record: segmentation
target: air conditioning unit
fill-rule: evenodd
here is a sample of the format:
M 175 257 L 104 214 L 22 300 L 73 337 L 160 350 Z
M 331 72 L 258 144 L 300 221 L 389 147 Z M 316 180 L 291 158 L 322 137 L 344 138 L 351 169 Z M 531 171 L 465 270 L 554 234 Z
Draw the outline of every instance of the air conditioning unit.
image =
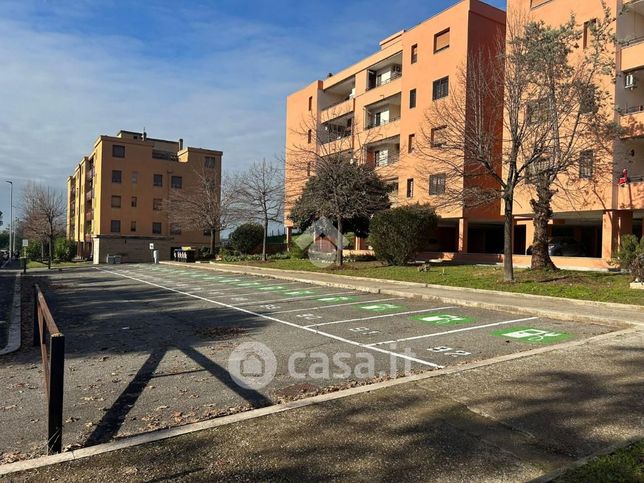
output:
M 394 72 L 400 73 L 402 70 L 402 66 L 400 65 L 394 65 L 392 69 L 393 73 Z
M 637 87 L 637 80 L 634 74 L 630 73 L 629 74 L 625 74 L 624 81 L 624 87 L 627 89 L 631 89 L 631 90 Z

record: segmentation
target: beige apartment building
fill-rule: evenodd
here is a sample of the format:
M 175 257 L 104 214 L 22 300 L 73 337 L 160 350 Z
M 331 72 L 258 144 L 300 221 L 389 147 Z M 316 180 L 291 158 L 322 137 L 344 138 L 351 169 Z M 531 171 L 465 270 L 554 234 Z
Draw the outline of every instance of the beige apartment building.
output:
M 450 181 L 439 167 L 426 166 L 419 171 L 419 164 L 428 162 L 415 154 L 414 143 L 427 128 L 424 114 L 431 103 L 449 95 L 462 66 L 467 69 L 469 55 L 485 49 L 494 50 L 496 37 L 505 33 L 506 13 L 477 0 L 463 0 L 411 29 L 401 31 L 381 41 L 377 52 L 350 67 L 317 81 L 290 95 L 287 100 L 286 145 L 286 208 L 285 223 L 288 234 L 293 226 L 287 214 L 312 171 L 300 162 L 303 145 L 321 155 L 344 150 L 357 161 L 372 163 L 384 179 L 392 185 L 395 203 L 428 203 L 439 208 L 440 222 L 429 257 L 467 261 L 501 262 L 503 235 L 500 202 L 495 202 L 474 208 L 440 205 L 441 197 Z M 615 121 L 625 128 L 623 138 L 615 143 L 612 173 L 592 184 L 580 186 L 582 196 L 574 200 L 559 195 L 554 201 L 555 212 L 550 236 L 573 238 L 587 247 L 584 256 L 555 256 L 554 261 L 560 267 L 607 269 L 622 237 L 630 232 L 641 237 L 644 211 L 644 0 L 610 0 L 609 5 L 617 18 L 616 29 L 619 44 L 615 53 L 618 73 L 617 81 L 598 79 L 612 92 Z M 578 23 L 585 24 L 602 15 L 601 0 L 508 0 L 508 15 L 520 11 L 532 18 L 555 24 L 564 23 L 574 11 Z M 530 186 L 518 191 L 515 201 L 514 253 L 517 266 L 530 266 L 526 253 L 533 236 Z M 628 174 L 628 183 L 618 183 L 625 168 Z M 367 248 L 363 240 L 357 240 L 356 249 Z
M 477 0 L 464 0 L 408 30 L 402 30 L 381 41 L 378 51 L 353 65 L 322 80 L 318 80 L 289 96 L 287 100 L 286 143 L 286 211 L 285 222 L 287 233 L 292 231 L 292 221 L 287 217 L 311 170 L 300 163 L 307 146 L 320 157 L 341 151 L 360 162 L 372 163 L 392 189 L 392 202 L 397 203 L 428 203 L 435 205 L 445 192 L 446 175 L 437 168 L 435 173 L 429 165 L 426 173 L 419 173 L 415 148 L 420 139 L 425 110 L 435 101 L 447 96 L 457 83 L 457 78 L 463 67 L 467 68 L 468 56 L 483 49 L 494 51 L 505 30 L 505 12 Z M 438 209 L 441 219 L 434 242 L 436 249 L 446 253 L 462 252 L 497 253 L 501 250 L 503 239 L 500 204 L 496 202 L 474 208 L 442 207 Z M 357 239 L 356 249 L 366 249 L 365 241 Z
M 160 260 L 171 259 L 173 249 L 185 246 L 198 247 L 209 246 L 210 235 L 200 230 L 190 230 L 177 224 L 169 224 L 164 204 L 172 190 L 190 190 L 195 184 L 199 174 L 205 174 L 220 187 L 222 152 L 208 149 L 184 147 L 182 138 L 177 141 L 148 138 L 146 133 L 121 131 L 115 136 L 100 136 L 96 141 L 91 152 L 79 162 L 68 182 L 67 238 L 77 242 L 78 256 L 93 259 L 94 263 L 105 263 L 107 255 L 120 255 L 124 262 L 151 261 L 150 243 L 159 251 Z

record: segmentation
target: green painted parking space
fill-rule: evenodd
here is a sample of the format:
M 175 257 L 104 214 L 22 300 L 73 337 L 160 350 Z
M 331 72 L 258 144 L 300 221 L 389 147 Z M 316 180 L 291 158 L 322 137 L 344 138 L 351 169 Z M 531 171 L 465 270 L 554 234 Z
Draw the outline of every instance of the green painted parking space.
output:
M 283 292 L 284 295 L 291 296 L 300 296 L 315 295 L 317 292 L 313 290 L 288 290 Z
M 264 285 L 262 282 L 252 281 L 254 282 L 247 282 L 235 283 L 234 285 L 238 287 L 256 287 Z
M 263 291 L 275 291 L 286 290 L 289 288 L 288 287 L 281 285 L 268 285 L 270 286 L 259 287 L 258 290 Z
M 376 312 L 385 312 L 405 310 L 405 306 L 395 304 L 385 303 L 374 303 L 372 304 L 360 305 L 359 308 L 365 310 Z
M 412 320 L 438 325 L 450 325 L 465 324 L 474 322 L 474 318 L 447 314 L 425 314 L 417 315 L 410 317 Z
M 355 301 L 359 298 L 355 296 L 326 296 L 328 297 L 324 297 L 318 298 L 313 300 L 326 303 L 332 303 L 351 302 Z
M 530 344 L 550 344 L 565 341 L 573 338 L 573 335 L 569 333 L 549 330 L 545 330 L 531 327 L 513 327 L 495 331 L 491 334 L 495 336 Z

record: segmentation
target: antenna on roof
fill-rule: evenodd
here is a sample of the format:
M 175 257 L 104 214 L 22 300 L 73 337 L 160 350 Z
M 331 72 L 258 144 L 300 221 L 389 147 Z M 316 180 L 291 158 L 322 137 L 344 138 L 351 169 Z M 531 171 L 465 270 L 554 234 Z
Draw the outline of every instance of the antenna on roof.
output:
M 146 128 L 144 126 L 143 131 L 143 140 L 145 141 L 147 138 Z

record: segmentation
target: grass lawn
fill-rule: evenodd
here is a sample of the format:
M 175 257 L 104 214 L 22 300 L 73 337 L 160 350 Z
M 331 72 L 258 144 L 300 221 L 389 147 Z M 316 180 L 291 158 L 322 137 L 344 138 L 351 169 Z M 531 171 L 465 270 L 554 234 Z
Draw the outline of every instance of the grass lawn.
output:
M 415 266 L 403 267 L 384 266 L 378 262 L 363 262 L 347 263 L 344 268 L 318 268 L 307 260 L 277 260 L 266 262 L 235 262 L 241 264 L 288 270 L 316 271 L 326 273 L 432 284 L 475 288 L 588 300 L 644 305 L 644 290 L 629 289 L 630 276 L 615 273 L 571 271 L 545 272 L 537 272 L 525 269 L 516 269 L 515 274 L 517 282 L 513 283 L 503 283 L 502 267 L 483 265 L 448 265 L 432 266 L 429 272 L 419 272 Z
M 89 262 L 60 262 L 58 263 L 52 263 L 52 268 L 75 267 L 84 267 L 92 264 Z M 47 268 L 47 264 L 45 263 L 33 260 L 29 260 L 27 266 L 28 269 L 37 268 Z
M 616 482 L 644 482 L 644 442 L 639 442 L 628 447 L 617 451 L 611 454 L 595 458 L 583 466 L 571 471 L 567 472 L 555 481 L 559 483 L 578 483 L 600 482 L 605 483 Z

